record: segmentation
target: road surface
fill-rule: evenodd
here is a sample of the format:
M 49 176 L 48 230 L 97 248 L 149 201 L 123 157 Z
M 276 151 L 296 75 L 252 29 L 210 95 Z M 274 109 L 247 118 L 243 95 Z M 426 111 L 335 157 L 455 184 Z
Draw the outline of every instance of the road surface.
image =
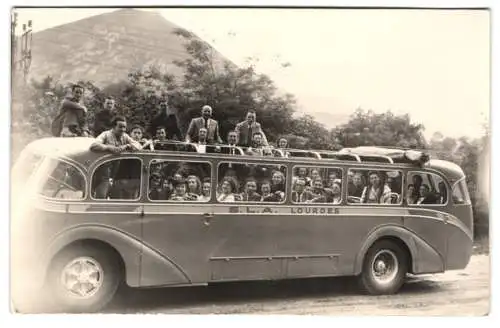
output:
M 172 288 L 141 290 L 124 290 L 119 297 L 105 312 L 110 313 L 139 313 L 188 314 L 295 314 L 318 315 L 467 315 L 481 316 L 488 313 L 490 304 L 490 259 L 488 255 L 474 255 L 466 269 L 459 271 L 452 271 L 442 274 L 411 277 L 397 295 L 383 296 L 361 295 L 354 278 L 311 279 L 277 282 L 226 283 L 204 287 Z

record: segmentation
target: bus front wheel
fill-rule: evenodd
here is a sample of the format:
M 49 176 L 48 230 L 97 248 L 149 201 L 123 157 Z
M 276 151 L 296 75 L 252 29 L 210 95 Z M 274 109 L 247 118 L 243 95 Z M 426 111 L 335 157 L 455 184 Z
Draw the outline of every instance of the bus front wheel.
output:
M 361 287 L 370 294 L 376 295 L 393 294 L 397 292 L 403 284 L 408 270 L 408 257 L 404 249 L 396 243 L 390 240 L 382 240 L 373 244 L 367 252 L 365 256 L 361 273 L 359 277 Z
M 95 312 L 100 310 L 106 306 L 111 300 L 115 294 L 118 288 L 120 280 L 120 269 L 119 262 L 115 254 L 108 250 L 104 249 L 100 249 L 92 245 L 82 245 L 82 247 L 72 247 L 64 251 L 55 258 L 51 266 L 49 274 L 49 288 L 51 293 L 54 297 L 58 308 L 65 312 Z

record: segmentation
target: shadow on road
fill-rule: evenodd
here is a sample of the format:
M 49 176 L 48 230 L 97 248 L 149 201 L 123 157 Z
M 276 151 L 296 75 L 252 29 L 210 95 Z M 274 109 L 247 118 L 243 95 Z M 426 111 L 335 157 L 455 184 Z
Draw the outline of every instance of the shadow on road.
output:
M 170 312 L 176 309 L 202 306 L 233 305 L 272 300 L 296 300 L 321 297 L 350 296 L 364 295 L 355 278 L 351 277 L 339 277 L 335 278 L 321 278 L 280 281 L 237 282 L 213 284 L 208 286 L 196 287 L 141 289 L 123 288 L 116 297 L 112 304 L 103 312 L 107 313 L 135 313 L 160 309 Z M 413 294 L 430 293 L 436 291 L 440 288 L 438 283 L 421 277 L 408 277 L 407 281 L 398 294 Z

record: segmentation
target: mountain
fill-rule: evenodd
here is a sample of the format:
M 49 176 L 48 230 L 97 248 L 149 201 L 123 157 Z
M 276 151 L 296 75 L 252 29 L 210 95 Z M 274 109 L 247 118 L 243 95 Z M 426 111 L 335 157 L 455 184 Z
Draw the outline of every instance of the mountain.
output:
M 126 79 L 129 72 L 134 69 L 146 67 L 153 64 L 178 76 L 182 74 L 181 70 L 173 64 L 173 60 L 182 60 L 189 57 L 183 46 L 184 40 L 172 33 L 178 26 L 170 22 L 158 13 L 131 9 L 123 9 L 108 13 L 94 16 L 38 32 L 33 34 L 32 43 L 32 62 L 30 77 L 39 80 L 49 75 L 62 82 L 70 82 L 78 80 L 91 80 L 99 86 Z M 221 54 L 215 51 L 215 57 L 218 63 L 229 62 Z

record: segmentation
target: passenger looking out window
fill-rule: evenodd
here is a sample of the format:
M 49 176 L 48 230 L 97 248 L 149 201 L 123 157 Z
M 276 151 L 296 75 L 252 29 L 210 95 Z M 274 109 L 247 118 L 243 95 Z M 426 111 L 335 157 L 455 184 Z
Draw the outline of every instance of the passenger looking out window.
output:
M 439 204 L 438 200 L 439 200 L 437 196 L 433 193 L 431 193 L 429 186 L 426 184 L 422 184 L 420 187 L 420 196 L 417 202 L 417 204 L 434 204 L 438 203 Z
M 198 201 L 202 202 L 206 202 L 210 201 L 211 195 L 211 182 L 209 178 L 207 178 L 203 181 L 202 186 L 202 194 L 198 199 Z
M 382 203 L 391 204 L 391 189 L 383 181 L 379 172 L 373 171 L 369 173 L 369 184 L 364 188 L 363 193 L 361 198 L 363 203 Z
M 234 194 L 233 194 L 236 189 L 236 185 L 233 179 L 227 177 L 223 179 L 220 189 L 220 193 L 218 194 L 217 199 L 220 202 L 234 202 L 235 200 Z
M 253 178 L 249 178 L 246 182 L 244 192 L 240 194 L 239 200 L 243 201 L 256 202 L 260 201 L 261 200 L 261 196 L 257 191 L 257 181 Z

